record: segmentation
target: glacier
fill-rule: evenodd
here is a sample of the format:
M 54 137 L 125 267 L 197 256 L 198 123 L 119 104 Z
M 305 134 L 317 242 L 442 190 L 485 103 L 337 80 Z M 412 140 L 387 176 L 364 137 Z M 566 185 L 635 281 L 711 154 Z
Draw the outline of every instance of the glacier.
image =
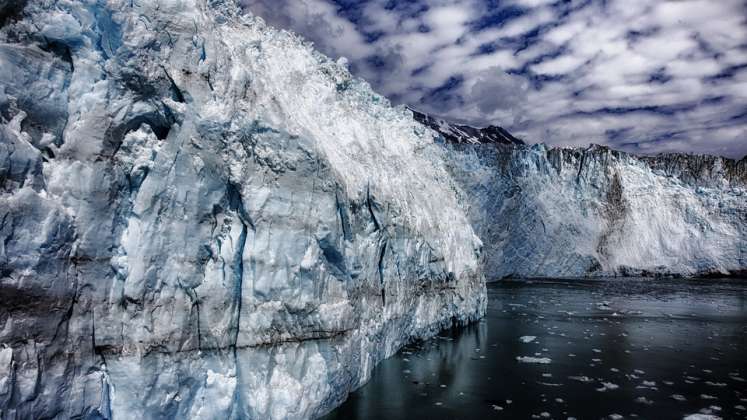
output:
M 484 273 L 489 280 L 511 277 L 561 278 L 631 276 L 740 276 L 747 273 L 747 157 L 737 161 L 716 156 L 673 154 L 638 156 L 596 145 L 585 148 L 550 148 L 543 144 L 528 145 L 498 127 L 479 129 L 452 124 L 414 111 L 414 116 L 435 132 L 448 155 L 446 161 L 450 171 L 462 188 L 468 200 L 467 209 L 473 227 L 483 242 Z
M 443 328 L 478 320 L 485 311 L 486 291 L 479 265 L 480 244 L 460 204 L 457 189 L 430 134 L 403 108 L 395 108 L 348 72 L 344 62 L 331 61 L 295 35 L 270 28 L 231 1 L 59 1 L 1 2 L 0 66 L 0 301 L 0 418 L 314 418 L 327 412 L 368 379 L 373 366 L 411 340 L 428 338 Z
M 597 147 L 581 150 L 528 146 L 503 129 L 458 127 L 394 106 L 347 70 L 345 59 L 332 61 L 295 34 L 271 28 L 231 0 L 0 0 L 0 418 L 315 418 L 327 413 L 367 380 L 376 364 L 410 341 L 430 338 L 441 329 L 478 320 L 486 310 L 485 280 L 506 277 L 734 274 L 746 268 L 746 161 L 676 155 L 645 158 Z

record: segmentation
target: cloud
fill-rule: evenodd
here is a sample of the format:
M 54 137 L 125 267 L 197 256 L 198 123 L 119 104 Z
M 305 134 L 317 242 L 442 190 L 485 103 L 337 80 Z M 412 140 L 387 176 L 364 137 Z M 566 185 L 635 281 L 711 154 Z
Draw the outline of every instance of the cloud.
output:
M 579 146 L 596 143 L 641 153 L 677 151 L 722 154 L 738 158 L 747 153 L 747 16 L 743 0 L 687 0 L 651 2 L 647 0 L 567 1 L 545 0 L 417 0 L 398 2 L 383 0 L 244 0 L 247 10 L 264 17 L 271 24 L 300 32 L 327 55 L 348 57 L 353 72 L 369 81 L 374 88 L 397 103 L 404 103 L 442 117 L 475 125 L 500 124 L 531 142 L 545 142 L 552 145 Z

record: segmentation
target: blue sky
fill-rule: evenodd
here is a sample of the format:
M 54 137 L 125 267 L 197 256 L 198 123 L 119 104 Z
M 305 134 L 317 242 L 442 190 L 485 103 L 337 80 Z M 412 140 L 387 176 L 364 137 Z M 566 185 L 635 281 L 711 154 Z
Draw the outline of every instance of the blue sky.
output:
M 650 154 L 673 151 L 717 154 L 740 158 L 747 153 L 747 2 L 743 0 L 348 0 L 243 0 L 248 9 L 276 26 L 294 30 L 315 43 L 321 51 L 333 57 L 346 57 L 354 74 L 367 79 L 376 90 L 398 104 L 403 103 L 450 120 L 480 126 L 491 124 L 501 125 L 528 141 L 561 146 L 585 146 L 593 142 L 628 151 Z

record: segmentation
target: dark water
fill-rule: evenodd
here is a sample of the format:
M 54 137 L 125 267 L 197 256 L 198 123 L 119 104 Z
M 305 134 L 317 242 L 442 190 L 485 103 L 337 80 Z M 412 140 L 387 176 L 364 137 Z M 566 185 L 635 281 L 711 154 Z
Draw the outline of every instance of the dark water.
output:
M 493 418 L 528 419 L 534 418 L 577 419 L 619 418 L 680 419 L 687 415 L 699 413 L 711 414 L 726 419 L 747 419 L 747 280 L 686 280 L 616 279 L 594 281 L 580 280 L 504 281 L 488 285 L 489 303 L 486 318 L 478 324 L 456 331 L 447 332 L 435 339 L 408 347 L 376 368 L 369 383 L 351 395 L 347 402 L 326 418 L 331 419 L 467 419 Z M 533 357 L 550 363 L 528 363 L 520 361 L 516 357 Z M 520 337 L 537 337 L 526 344 Z

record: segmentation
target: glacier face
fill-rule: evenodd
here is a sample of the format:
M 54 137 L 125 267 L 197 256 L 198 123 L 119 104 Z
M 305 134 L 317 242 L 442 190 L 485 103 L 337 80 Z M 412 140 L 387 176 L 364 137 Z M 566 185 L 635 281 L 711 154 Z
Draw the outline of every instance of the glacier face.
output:
M 0 240 L 0 418 L 309 418 L 325 413 L 366 380 L 375 364 L 412 339 L 429 337 L 445 326 L 475 320 L 484 313 L 486 294 L 479 263 L 480 242 L 470 227 L 457 186 L 443 163 L 443 151 L 405 109 L 396 109 L 347 72 L 343 63 L 331 62 L 293 35 L 266 27 L 260 19 L 242 15 L 233 0 L 105 1 L 0 1 Z
M 0 418 L 56 417 L 308 418 L 325 413 L 366 380 L 375 364 L 411 339 L 429 337 L 444 326 L 479 319 L 485 308 L 484 276 L 570 277 L 596 275 L 733 273 L 747 267 L 746 163 L 706 157 L 668 156 L 641 158 L 597 147 L 578 151 L 528 146 L 497 126 L 484 131 L 414 117 L 457 140 L 441 144 L 403 108 L 393 108 L 361 81 L 293 35 L 267 27 L 260 19 L 244 15 L 232 0 L 0 1 L 0 314 Z
M 743 274 L 747 268 L 747 159 L 735 161 L 718 157 L 676 154 L 653 157 L 640 157 L 594 145 L 586 149 L 549 149 L 543 145 L 508 145 L 495 143 L 459 144 L 444 142 L 451 171 L 459 181 L 470 201 L 468 212 L 474 228 L 484 243 L 485 274 L 489 280 L 507 277 L 560 277 L 668 275 L 681 276 Z

